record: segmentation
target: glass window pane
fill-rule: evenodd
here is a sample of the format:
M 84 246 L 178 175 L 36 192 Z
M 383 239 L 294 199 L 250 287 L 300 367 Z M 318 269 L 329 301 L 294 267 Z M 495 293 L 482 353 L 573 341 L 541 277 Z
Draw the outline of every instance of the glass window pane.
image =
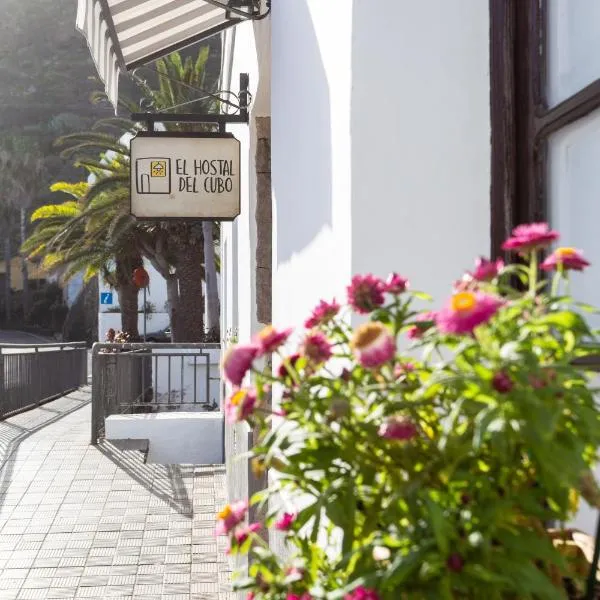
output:
M 547 0 L 547 31 L 546 42 L 548 86 L 547 97 L 550 106 L 554 106 L 577 92 L 600 77 L 600 0 Z
M 600 307 L 600 110 L 595 112 L 552 135 L 549 140 L 548 157 L 548 201 L 550 224 L 561 233 L 560 245 L 584 249 L 585 256 L 593 264 L 583 273 L 573 273 L 570 283 L 572 295 L 577 299 Z M 581 501 L 579 512 L 569 526 L 582 530 L 591 535 L 595 534 L 598 511 L 589 507 L 585 501 Z M 600 318 L 595 315 L 586 315 L 593 327 L 600 328 Z M 600 477 L 600 466 L 596 470 L 596 477 Z

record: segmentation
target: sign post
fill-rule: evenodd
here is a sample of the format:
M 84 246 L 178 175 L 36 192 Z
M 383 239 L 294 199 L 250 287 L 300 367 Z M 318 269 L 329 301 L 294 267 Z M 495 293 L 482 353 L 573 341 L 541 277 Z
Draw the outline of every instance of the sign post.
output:
M 240 143 L 230 133 L 143 132 L 131 140 L 131 214 L 140 219 L 187 219 L 225 221 L 232 220 L 240 214 Z

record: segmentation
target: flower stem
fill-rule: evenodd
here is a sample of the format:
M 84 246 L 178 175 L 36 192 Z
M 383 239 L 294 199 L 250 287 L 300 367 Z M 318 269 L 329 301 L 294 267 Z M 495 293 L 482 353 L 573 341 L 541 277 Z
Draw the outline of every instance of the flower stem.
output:
M 535 297 L 536 293 L 537 286 L 538 266 L 538 259 L 537 250 L 532 250 L 530 257 L 529 282 L 529 292 L 531 296 Z

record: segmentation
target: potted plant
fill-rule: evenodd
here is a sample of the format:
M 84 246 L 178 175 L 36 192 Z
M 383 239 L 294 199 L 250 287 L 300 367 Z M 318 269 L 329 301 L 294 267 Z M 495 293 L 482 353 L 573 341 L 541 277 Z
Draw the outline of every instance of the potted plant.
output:
M 411 291 L 407 280 L 394 273 L 385 281 L 371 275 L 354 277 L 347 291 L 347 306 L 322 301 L 307 320 L 296 351 L 288 352 L 293 331 L 268 328 L 250 343 L 233 346 L 223 360 L 223 372 L 234 389 L 225 406 L 228 422 L 244 420 L 261 432 L 251 464 L 258 476 L 270 469 L 270 487 L 249 500 L 269 508 L 264 523 L 247 523 L 247 498 L 229 504 L 218 514 L 217 533 L 229 536 L 231 553 L 250 553 L 250 569 L 235 584 L 253 600 L 331 600 L 558 599 L 583 596 L 587 571 L 560 524 L 572 519 L 581 496 L 598 508 L 600 495 L 592 473 L 600 440 L 600 413 L 594 399 L 594 382 L 580 365 L 598 351 L 596 337 L 584 317 L 587 307 L 568 297 L 569 275 L 589 265 L 580 251 L 568 247 L 547 252 L 559 235 L 545 224 L 520 225 L 503 247 L 523 258 L 515 265 L 479 259 L 474 269 L 457 282 L 444 305 L 434 312 L 414 308 L 426 295 Z M 265 541 L 265 527 L 285 535 L 286 553 L 275 554 Z M 274 372 L 255 369 L 261 355 L 278 354 L 280 363 Z M 267 402 L 271 396 L 281 398 L 276 411 Z M 363 316 L 361 324 L 351 325 L 351 313 Z

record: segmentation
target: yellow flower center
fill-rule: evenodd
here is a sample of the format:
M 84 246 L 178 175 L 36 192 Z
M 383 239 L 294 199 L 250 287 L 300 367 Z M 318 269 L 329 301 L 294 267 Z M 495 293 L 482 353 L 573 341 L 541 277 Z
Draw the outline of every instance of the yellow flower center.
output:
M 232 509 L 231 509 L 230 505 L 226 505 L 218 514 L 218 518 L 222 520 L 224 520 L 228 518 L 232 513 Z
M 559 258 L 563 258 L 575 255 L 577 251 L 573 248 L 569 247 L 561 247 L 556 250 L 556 256 Z
M 243 400 L 246 394 L 246 392 L 242 390 L 241 390 L 237 392 L 231 397 L 230 403 L 235 406 L 238 406 Z
M 353 336 L 351 344 L 353 348 L 359 349 L 363 349 L 369 346 L 379 338 L 385 331 L 385 326 L 378 322 L 369 322 L 371 323 L 366 323 L 358 327 Z
M 451 304 L 452 310 L 458 312 L 468 311 L 472 309 L 476 304 L 476 299 L 474 294 L 470 292 L 461 292 L 456 294 L 452 297 Z
M 268 337 L 273 333 L 274 329 L 272 325 L 269 325 L 265 327 L 259 332 L 259 338 L 264 340 L 264 339 Z

